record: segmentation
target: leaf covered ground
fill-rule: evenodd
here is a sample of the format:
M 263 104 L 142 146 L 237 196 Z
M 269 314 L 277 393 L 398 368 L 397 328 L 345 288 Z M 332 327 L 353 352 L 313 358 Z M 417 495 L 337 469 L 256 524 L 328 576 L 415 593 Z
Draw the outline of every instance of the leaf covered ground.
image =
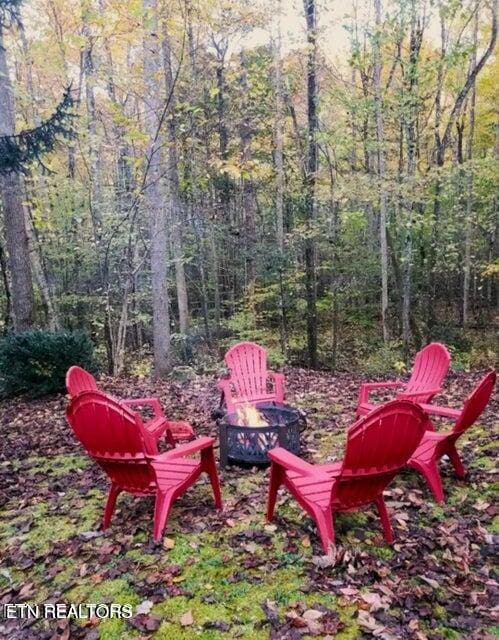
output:
M 162 545 L 151 542 L 153 500 L 121 495 L 110 529 L 104 534 L 100 528 L 107 483 L 103 473 L 86 457 L 64 420 L 65 396 L 37 400 L 16 399 L 0 402 L 0 603 L 117 603 L 134 605 L 134 618 L 58 621 L 0 620 L 0 634 L 11 639 L 76 638 L 115 640 L 152 637 L 156 640 L 233 639 L 360 638 L 364 637 L 432 639 L 455 638 L 483 639 L 497 637 L 499 628 L 494 625 L 494 606 L 497 589 L 493 561 L 499 521 L 493 503 L 497 487 L 494 469 L 498 404 L 493 404 L 459 444 L 469 473 L 466 481 L 457 481 L 444 460 L 441 465 L 447 502 L 437 506 L 416 472 L 407 471 L 386 492 L 397 541 L 391 548 L 384 543 L 374 509 L 336 516 L 337 548 L 323 557 L 314 525 L 284 491 L 280 496 L 275 521 L 269 526 L 264 517 L 268 470 L 230 468 L 222 473 L 224 512 L 214 511 L 209 486 L 203 479 L 174 504 Z M 323 374 L 294 368 L 286 371 L 289 402 L 306 410 L 309 424 L 303 436 L 304 457 L 317 462 L 341 458 L 347 425 L 352 422 L 361 376 Z M 144 379 L 105 379 L 101 386 L 120 397 L 159 396 L 169 417 L 189 419 L 199 435 L 216 435 L 216 426 L 210 415 L 219 399 L 212 377 L 197 377 L 187 381 L 152 382 Z M 481 375 L 477 373 L 449 374 L 443 396 L 436 401 L 458 407 Z

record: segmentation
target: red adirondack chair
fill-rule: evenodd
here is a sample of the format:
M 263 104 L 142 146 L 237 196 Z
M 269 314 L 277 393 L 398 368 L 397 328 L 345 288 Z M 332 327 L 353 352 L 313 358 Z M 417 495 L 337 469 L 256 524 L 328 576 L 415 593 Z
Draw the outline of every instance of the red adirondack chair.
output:
M 157 455 L 139 414 L 135 413 L 114 399 L 98 391 L 87 391 L 79 394 L 72 399 L 67 410 L 67 419 L 76 435 L 88 453 L 108 475 L 111 485 L 105 509 L 102 529 L 108 528 L 118 495 L 125 491 L 137 496 L 155 495 L 154 538 L 157 542 L 161 537 L 172 503 L 196 481 L 202 472 L 206 472 L 210 479 L 217 509 L 222 507 L 220 490 L 213 449 L 214 438 L 203 437 L 162 454 Z M 192 459 L 187 456 L 200 451 L 200 459 Z
M 333 520 L 333 512 L 356 510 L 369 503 L 375 503 L 382 521 L 385 538 L 388 543 L 393 542 L 393 534 L 386 506 L 383 497 L 383 491 L 401 469 L 405 466 L 421 440 L 427 419 L 422 409 L 410 402 L 394 400 L 376 409 L 352 425 L 348 431 L 345 455 L 342 461 L 331 464 L 311 465 L 282 448 L 271 449 L 268 454 L 272 461 L 267 513 L 268 521 L 272 519 L 279 485 L 284 484 L 303 508 L 317 524 L 324 552 L 327 553 L 329 545 L 334 543 L 335 538 Z
M 269 402 L 284 403 L 284 374 L 276 373 L 267 370 L 267 354 L 264 348 L 252 342 L 242 342 L 229 349 L 225 356 L 225 361 L 230 372 L 229 377 L 219 381 L 218 385 L 222 392 L 227 411 L 232 413 L 239 404 Z
M 192 426 L 186 422 L 182 421 L 170 421 L 165 417 L 158 398 L 141 398 L 139 399 L 132 399 L 118 400 L 124 405 L 128 407 L 151 406 L 153 413 L 153 418 L 145 423 L 146 430 L 153 435 L 157 442 L 165 433 L 170 432 L 173 444 L 177 441 L 182 440 L 189 440 L 194 438 L 194 432 Z M 66 377 L 66 386 L 68 394 L 73 397 L 84 391 L 90 391 L 99 390 L 95 379 L 89 372 L 78 366 L 71 366 L 67 372 Z
M 398 388 L 402 390 L 397 393 L 396 399 L 406 399 L 418 403 L 429 403 L 435 395 L 441 392 L 441 384 L 447 373 L 450 362 L 450 354 L 443 344 L 434 342 L 428 345 L 417 353 L 410 379 L 407 383 L 396 381 L 372 383 L 365 383 L 361 385 L 357 410 L 357 416 L 365 415 L 377 406 L 369 402 L 369 391 L 387 388 Z
M 448 455 L 458 478 L 462 479 L 465 475 L 465 470 L 455 445 L 458 438 L 470 427 L 475 423 L 486 407 L 490 399 L 496 380 L 496 371 L 490 371 L 479 383 L 465 401 L 462 410 L 456 410 L 446 407 L 440 407 L 433 405 L 420 405 L 428 414 L 451 418 L 456 420 L 453 430 L 445 433 L 434 431 L 432 428 L 426 431 L 420 444 L 409 461 L 409 465 L 421 473 L 425 478 L 437 502 L 445 501 L 441 477 L 439 472 L 438 463 L 442 455 Z

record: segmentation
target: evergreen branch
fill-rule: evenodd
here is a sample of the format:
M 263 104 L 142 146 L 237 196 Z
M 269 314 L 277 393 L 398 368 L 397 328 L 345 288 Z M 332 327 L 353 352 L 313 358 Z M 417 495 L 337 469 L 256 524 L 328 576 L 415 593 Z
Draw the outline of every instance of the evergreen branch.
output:
M 23 131 L 17 135 L 5 136 L 0 136 L 0 175 L 4 175 L 10 172 L 25 172 L 30 162 L 36 160 L 42 164 L 41 157 L 55 148 L 58 138 L 73 138 L 75 134 L 71 124 L 76 115 L 71 112 L 74 103 L 71 93 L 71 85 L 65 89 L 62 99 L 51 116 L 37 127 Z

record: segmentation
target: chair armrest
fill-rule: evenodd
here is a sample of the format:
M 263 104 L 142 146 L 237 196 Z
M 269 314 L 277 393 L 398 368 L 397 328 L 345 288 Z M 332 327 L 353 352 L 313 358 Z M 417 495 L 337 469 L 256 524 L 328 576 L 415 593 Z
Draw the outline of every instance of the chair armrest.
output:
M 461 416 L 461 410 L 453 409 L 449 407 L 437 406 L 438 405 L 426 404 L 420 403 L 419 405 L 427 414 L 450 418 L 457 419 Z
M 361 384 L 359 395 L 359 404 L 368 403 L 369 401 L 369 392 L 372 390 L 387 388 L 397 388 L 404 387 L 406 383 L 399 381 L 387 381 L 385 382 L 379 382 L 365 383 Z
M 432 397 L 442 392 L 442 388 L 437 388 L 433 389 L 426 389 L 420 392 L 416 391 L 401 391 L 396 395 L 400 398 L 408 397 L 406 398 L 410 399 L 414 398 L 414 402 L 418 403 L 417 398 L 420 396 L 426 396 L 430 395 Z
M 231 383 L 229 379 L 222 379 L 216 384 L 221 391 L 223 396 L 223 402 L 222 399 L 220 403 L 220 409 L 224 404 L 228 413 L 234 411 L 234 407 L 232 389 Z
M 125 405 L 130 407 L 139 406 L 150 406 L 153 410 L 154 415 L 157 419 L 157 417 L 164 417 L 164 416 L 159 400 L 156 398 L 141 398 L 137 399 L 128 399 L 120 401 Z
M 277 464 L 281 466 L 286 470 L 293 471 L 305 476 L 316 478 L 318 480 L 330 481 L 332 477 L 320 470 L 320 466 L 313 465 L 305 461 L 281 447 L 277 447 L 268 451 L 268 456 L 274 464 Z
M 171 430 L 170 424 L 167 419 L 163 415 L 158 417 L 154 417 L 143 425 L 147 433 L 153 436 L 156 441 L 165 435 L 165 440 L 173 447 L 175 448 L 176 442 Z
M 267 374 L 269 379 L 273 380 L 275 389 L 276 399 L 277 402 L 284 402 L 284 374 L 270 371 Z
M 174 449 L 163 454 L 162 453 L 163 458 L 174 459 L 174 458 L 183 457 L 202 450 L 212 447 L 215 441 L 214 437 L 202 437 L 191 442 L 178 446 Z

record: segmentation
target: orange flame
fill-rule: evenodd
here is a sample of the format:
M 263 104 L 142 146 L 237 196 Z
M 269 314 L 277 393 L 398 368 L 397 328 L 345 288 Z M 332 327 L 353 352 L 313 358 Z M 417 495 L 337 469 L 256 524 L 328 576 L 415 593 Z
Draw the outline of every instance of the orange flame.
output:
M 258 411 L 256 407 L 250 404 L 245 404 L 236 408 L 237 420 L 239 426 L 254 427 L 267 427 L 269 424 L 262 414 L 262 413 Z

